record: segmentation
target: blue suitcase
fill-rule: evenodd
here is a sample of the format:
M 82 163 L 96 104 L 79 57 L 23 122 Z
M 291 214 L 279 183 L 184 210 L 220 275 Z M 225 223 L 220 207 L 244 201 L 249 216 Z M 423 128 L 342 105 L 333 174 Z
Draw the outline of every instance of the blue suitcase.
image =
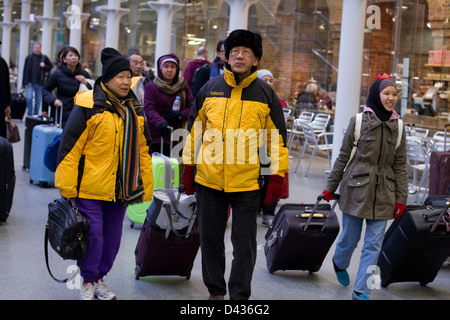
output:
M 50 124 L 42 124 L 34 127 L 32 133 L 32 140 L 30 162 L 30 183 L 38 183 L 41 187 L 54 186 L 54 179 L 55 173 L 49 170 L 44 163 L 45 152 L 49 144 L 51 144 L 56 136 L 62 133 L 62 129 L 54 125 Z

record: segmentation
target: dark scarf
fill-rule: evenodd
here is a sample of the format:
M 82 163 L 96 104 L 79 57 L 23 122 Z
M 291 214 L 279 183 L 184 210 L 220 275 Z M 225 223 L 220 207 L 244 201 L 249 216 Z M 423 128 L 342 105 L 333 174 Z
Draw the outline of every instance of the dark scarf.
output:
M 124 121 L 125 125 L 124 132 L 122 156 L 122 169 L 121 173 L 122 183 L 122 194 L 125 205 L 136 203 L 140 203 L 143 199 L 144 189 L 140 173 L 139 152 L 139 120 L 133 106 L 133 100 L 130 98 L 120 101 L 101 81 L 101 87 L 106 93 L 111 103 Z
M 370 89 L 366 104 L 373 110 L 379 119 L 383 122 L 385 122 L 389 120 L 393 112 L 385 109 L 381 101 L 380 94 L 387 86 L 392 86 L 396 87 L 394 83 L 389 79 L 377 79 L 372 85 Z

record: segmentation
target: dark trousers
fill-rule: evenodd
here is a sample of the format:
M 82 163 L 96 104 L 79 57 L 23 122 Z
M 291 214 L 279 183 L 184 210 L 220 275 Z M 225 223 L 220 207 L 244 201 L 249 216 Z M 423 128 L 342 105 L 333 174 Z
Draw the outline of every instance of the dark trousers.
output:
M 248 299 L 251 294 L 251 283 L 256 257 L 256 220 L 260 199 L 260 190 L 242 192 L 228 193 L 212 189 L 201 185 L 197 185 L 197 196 L 198 214 L 202 255 L 202 269 L 203 281 L 211 295 L 225 295 L 227 291 L 226 282 L 224 277 L 225 267 L 225 250 L 224 237 L 227 221 L 228 208 L 231 204 L 232 214 L 232 221 L 231 240 L 233 247 L 233 258 L 228 285 L 229 294 L 231 299 Z

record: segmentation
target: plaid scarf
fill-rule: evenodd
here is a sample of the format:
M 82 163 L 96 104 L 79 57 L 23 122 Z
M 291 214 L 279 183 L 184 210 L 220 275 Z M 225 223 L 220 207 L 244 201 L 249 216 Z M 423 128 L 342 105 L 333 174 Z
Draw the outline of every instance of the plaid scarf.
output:
M 112 105 L 125 122 L 122 156 L 122 168 L 121 172 L 122 192 L 123 200 L 126 205 L 130 204 L 139 203 L 143 201 L 144 188 L 140 173 L 139 150 L 139 124 L 138 117 L 133 106 L 133 100 L 130 98 L 120 101 L 116 98 L 114 94 L 101 83 L 101 87 L 106 93 Z

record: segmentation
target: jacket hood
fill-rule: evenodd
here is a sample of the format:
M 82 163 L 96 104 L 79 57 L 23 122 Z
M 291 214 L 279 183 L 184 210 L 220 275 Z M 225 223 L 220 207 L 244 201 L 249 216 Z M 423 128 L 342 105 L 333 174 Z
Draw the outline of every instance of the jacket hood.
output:
M 175 63 L 176 63 L 177 67 L 175 76 L 171 85 L 177 82 L 179 78 L 180 66 L 178 57 L 173 53 L 169 53 L 171 54 L 164 55 L 157 59 L 157 75 L 162 81 L 163 79 L 163 77 L 161 71 L 162 64 L 167 61 L 171 61 Z

